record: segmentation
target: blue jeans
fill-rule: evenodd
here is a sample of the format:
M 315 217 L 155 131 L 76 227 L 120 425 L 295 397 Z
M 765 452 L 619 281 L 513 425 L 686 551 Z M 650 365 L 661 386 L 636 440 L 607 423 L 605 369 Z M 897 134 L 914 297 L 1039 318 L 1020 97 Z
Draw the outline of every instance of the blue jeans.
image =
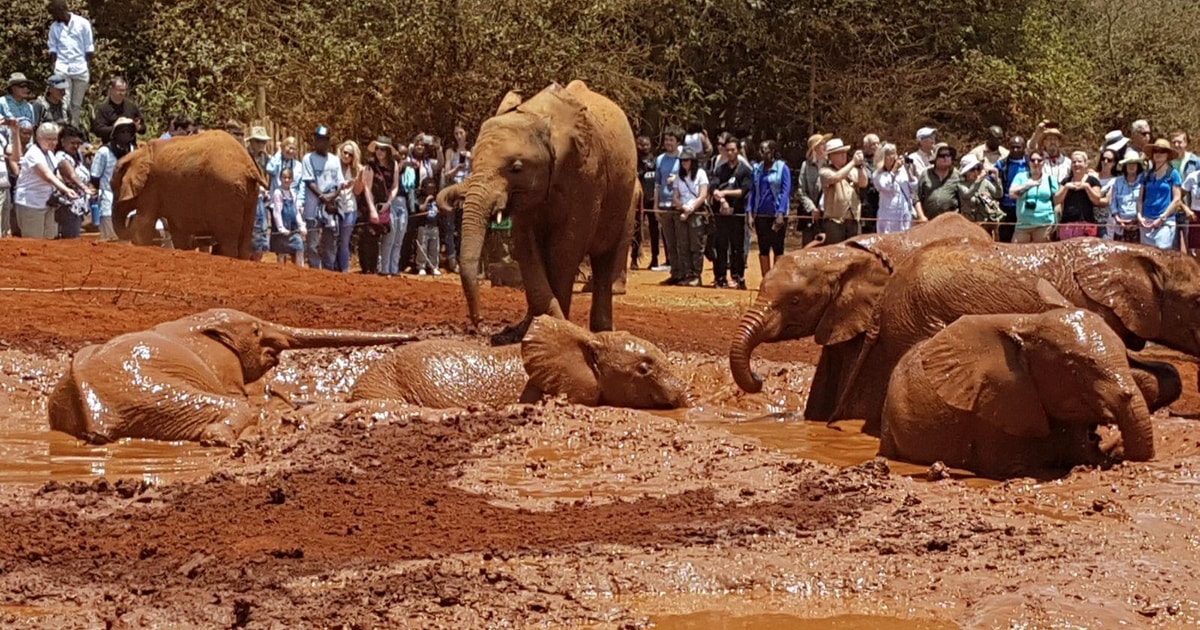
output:
M 324 229 L 321 239 L 323 269 L 344 272 L 350 271 L 350 243 L 357 217 L 357 210 L 346 213 L 340 213 L 334 217 L 335 225 Z
M 323 223 L 315 219 L 305 219 L 307 233 L 305 245 L 305 256 L 307 264 L 310 268 L 320 269 L 324 266 L 322 264 L 321 247 L 323 240 Z
M 391 211 L 391 230 L 382 237 L 381 252 L 381 273 L 385 275 L 396 275 L 400 273 L 400 262 L 402 246 L 408 224 L 408 211 L 406 205 L 402 205 L 395 210 Z

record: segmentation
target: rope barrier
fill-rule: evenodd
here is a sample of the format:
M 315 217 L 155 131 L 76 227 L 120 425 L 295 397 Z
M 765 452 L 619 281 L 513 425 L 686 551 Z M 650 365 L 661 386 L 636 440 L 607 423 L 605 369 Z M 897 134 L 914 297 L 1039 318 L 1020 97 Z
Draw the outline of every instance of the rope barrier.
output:
M 674 210 L 648 209 L 638 209 L 642 213 L 651 213 L 659 215 L 680 216 L 681 212 Z M 792 214 L 785 216 L 787 223 L 791 224 L 803 221 L 813 221 L 812 217 Z M 1017 226 L 1018 224 L 1014 222 L 995 222 L 987 221 L 978 223 L 984 226 Z M 877 223 L 881 221 L 886 221 L 889 219 L 884 219 L 864 217 L 854 220 L 860 223 Z M 720 216 L 729 216 L 740 217 L 753 216 L 746 213 L 735 213 L 728 215 L 722 215 L 717 213 L 710 213 L 713 217 Z M 1097 223 L 1093 225 L 1099 226 L 1104 224 Z M 915 216 L 912 222 L 917 223 Z

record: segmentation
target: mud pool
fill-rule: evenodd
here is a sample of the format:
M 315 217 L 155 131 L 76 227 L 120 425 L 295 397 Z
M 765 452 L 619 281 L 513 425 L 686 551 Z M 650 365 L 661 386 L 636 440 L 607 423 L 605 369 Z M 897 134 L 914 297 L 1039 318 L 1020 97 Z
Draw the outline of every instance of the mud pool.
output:
M 229 306 L 286 324 L 411 330 L 423 337 L 462 336 L 460 290 L 453 280 L 353 279 L 262 264 L 249 284 L 242 263 L 177 252 L 135 250 L 146 267 L 127 275 L 129 248 L 0 242 L 0 283 L 55 288 L 66 279 L 151 289 L 170 283 L 189 298 L 0 293 L 12 315 L 0 328 L 0 523 L 0 627 L 40 628 L 114 627 L 685 628 L 925 628 L 1186 627 L 1200 623 L 1200 502 L 1200 402 L 1195 391 L 1155 418 L 1157 460 L 1106 469 L 1079 468 L 1060 478 L 992 482 L 958 474 L 930 480 L 926 469 L 875 459 L 876 442 L 850 421 L 828 426 L 798 420 L 817 354 L 810 344 L 763 347 L 755 368 L 767 378 L 764 393 L 748 396 L 733 386 L 722 356 L 746 293 L 656 287 L 657 275 L 640 274 L 617 308 L 621 326 L 669 351 L 700 401 L 692 410 L 659 414 L 548 403 L 532 406 L 435 412 L 396 404 L 340 402 L 377 349 L 288 353 L 272 379 L 260 429 L 231 449 L 130 441 L 95 448 L 45 430 L 44 399 L 71 353 L 83 345 L 213 306 Z M 484 288 L 492 330 L 520 315 L 524 300 L 518 292 Z M 1196 382 L 1196 365 L 1177 363 L 1186 384 Z

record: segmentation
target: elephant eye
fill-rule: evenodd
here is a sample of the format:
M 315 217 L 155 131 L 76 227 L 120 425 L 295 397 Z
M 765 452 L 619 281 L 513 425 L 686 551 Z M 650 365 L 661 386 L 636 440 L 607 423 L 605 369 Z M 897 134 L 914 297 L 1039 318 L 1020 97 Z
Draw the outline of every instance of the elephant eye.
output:
M 652 367 L 649 362 L 643 361 L 638 364 L 637 369 L 637 374 L 642 377 L 649 377 L 652 371 Z
M 518 159 L 512 162 L 510 166 L 510 171 L 514 173 L 519 173 L 523 170 L 523 165 L 522 161 Z

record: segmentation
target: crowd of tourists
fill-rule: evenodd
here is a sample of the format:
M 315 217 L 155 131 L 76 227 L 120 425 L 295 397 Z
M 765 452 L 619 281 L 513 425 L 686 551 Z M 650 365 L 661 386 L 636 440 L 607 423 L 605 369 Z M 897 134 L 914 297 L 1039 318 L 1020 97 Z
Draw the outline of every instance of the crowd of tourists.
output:
M 1128 130 L 1110 130 L 1097 150 L 1068 150 L 1065 132 L 1053 121 L 1042 121 L 1028 138 L 991 126 L 984 142 L 960 154 L 959 148 L 939 141 L 937 128 L 922 127 L 909 147 L 883 140 L 876 134 L 866 134 L 857 147 L 827 133 L 809 136 L 803 162 L 794 168 L 780 159 L 776 141 L 761 142 L 753 155 L 746 143 L 724 132 L 713 145 L 701 127 L 666 129 L 657 156 L 648 137 L 637 140 L 645 198 L 631 266 L 639 268 L 641 222 L 649 231 L 651 268 L 671 272 L 663 284 L 701 286 L 703 260 L 712 260 L 712 286 L 745 288 L 745 267 L 752 235 L 757 239 L 760 268 L 764 275 L 782 253 L 789 228 L 800 231 L 804 243 L 820 235 L 826 243 L 836 243 L 864 232 L 901 232 L 944 213 L 957 212 L 977 222 L 1001 241 L 1023 243 L 1092 236 L 1192 252 L 1200 248 L 1200 158 L 1189 150 L 1189 133 L 1178 129 L 1156 139 L 1147 120 L 1136 120 Z
M 961 212 L 1004 241 L 1035 242 L 1089 236 L 1195 251 L 1200 245 L 1200 158 L 1189 150 L 1189 134 L 1178 129 L 1156 139 L 1147 120 L 1137 120 L 1124 130 L 1112 130 L 1095 151 L 1067 150 L 1069 140 L 1058 124 L 1043 120 L 1028 138 L 991 127 L 982 143 L 964 152 L 939 140 L 936 128 L 921 127 L 911 143 L 889 142 L 867 133 L 856 146 L 826 133 L 808 137 L 802 162 L 794 168 L 783 160 L 776 140 L 752 144 L 722 131 L 713 141 L 701 124 L 662 132 L 658 149 L 649 135 L 636 138 L 643 194 L 629 265 L 639 270 L 648 239 L 649 269 L 670 272 L 663 284 L 746 288 L 745 269 L 752 242 L 757 242 L 759 264 L 764 275 L 783 252 L 789 230 L 798 230 L 804 243 L 819 235 L 832 244 L 864 232 L 898 232 L 947 212 Z M 465 127 L 455 127 L 449 146 L 424 131 L 401 143 L 381 134 L 364 148 L 351 139 L 333 145 L 331 129 L 321 125 L 312 136 L 311 151 L 301 156 L 295 137 L 272 147 L 266 129 L 228 122 L 223 130 L 240 138 L 271 184 L 260 191 L 253 243 L 256 258 L 273 251 L 281 262 L 349 272 L 354 250 L 363 273 L 438 275 L 457 271 L 462 209 L 436 207 L 437 190 L 465 179 L 472 169 L 472 147 Z M 88 225 L 113 241 L 111 181 L 117 160 L 136 147 L 147 126 L 122 77 L 107 82 L 105 98 L 91 110 L 89 132 L 81 123 L 94 47 L 91 23 L 68 9 L 66 0 L 51 0 L 47 48 L 52 72 L 35 98 L 33 81 L 20 71 L 8 77 L 0 107 L 0 233 L 36 238 L 77 238 Z M 162 142 L 204 130 L 188 114 L 177 113 L 165 120 Z M 711 262 L 711 282 L 703 281 L 705 259 Z

